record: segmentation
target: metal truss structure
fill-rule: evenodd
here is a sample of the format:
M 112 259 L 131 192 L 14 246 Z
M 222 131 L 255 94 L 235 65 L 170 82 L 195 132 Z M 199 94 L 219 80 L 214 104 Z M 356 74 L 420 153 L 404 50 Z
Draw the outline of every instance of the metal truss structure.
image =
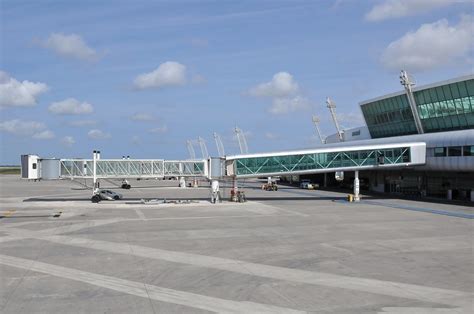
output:
M 308 151 L 255 155 L 228 157 L 227 160 L 233 161 L 227 166 L 228 174 L 230 169 L 237 178 L 272 176 L 311 173 L 322 173 L 326 172 L 360 170 L 385 167 L 402 167 L 410 165 L 425 164 L 425 157 L 424 153 L 425 147 L 425 143 L 415 143 L 402 146 L 398 146 L 388 145 L 376 147 L 349 147 L 342 151 L 332 149 L 321 149 Z
M 175 161 L 159 159 L 100 159 L 96 161 L 96 178 L 153 178 L 176 177 L 207 177 L 207 160 L 191 160 Z M 94 159 L 60 159 L 60 172 L 59 177 L 65 179 L 90 178 L 94 177 Z

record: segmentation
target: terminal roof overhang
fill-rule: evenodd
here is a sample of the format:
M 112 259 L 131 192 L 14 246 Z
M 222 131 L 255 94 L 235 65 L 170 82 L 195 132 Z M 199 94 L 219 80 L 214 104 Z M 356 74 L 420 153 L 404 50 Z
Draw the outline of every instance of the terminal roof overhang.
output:
M 417 86 L 413 87 L 413 92 L 417 92 L 418 91 L 436 87 L 445 85 L 474 79 L 474 74 L 463 76 L 462 76 L 455 78 L 429 84 Z M 359 103 L 360 107 L 370 103 L 384 99 L 402 95 L 406 95 L 406 93 L 403 89 L 403 91 L 400 91 L 373 98 L 368 100 L 363 101 Z

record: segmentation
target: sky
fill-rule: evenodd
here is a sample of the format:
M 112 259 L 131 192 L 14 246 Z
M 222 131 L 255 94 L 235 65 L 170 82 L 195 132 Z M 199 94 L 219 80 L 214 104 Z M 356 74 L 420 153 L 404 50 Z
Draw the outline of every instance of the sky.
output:
M 186 141 L 191 140 L 199 157 L 198 137 L 205 139 L 210 155 L 217 156 L 213 132 L 221 136 L 227 156 L 240 152 L 233 130 L 237 125 L 245 133 L 250 153 L 304 148 L 319 145 L 312 119 L 313 115 L 320 116 L 322 134 L 329 135 L 336 131 L 325 103 L 327 96 L 335 102 L 338 119 L 344 128 L 364 125 L 358 102 L 403 89 L 398 80 L 400 69 L 408 70 L 419 86 L 473 73 L 474 27 L 473 20 L 474 0 L 353 0 L 285 1 L 154 1 L 103 0 L 99 1 L 0 0 L 0 164 L 19 164 L 20 154 L 36 154 L 42 157 L 73 158 L 91 158 L 93 150 L 100 150 L 103 158 L 151 158 L 182 159 L 189 158 Z

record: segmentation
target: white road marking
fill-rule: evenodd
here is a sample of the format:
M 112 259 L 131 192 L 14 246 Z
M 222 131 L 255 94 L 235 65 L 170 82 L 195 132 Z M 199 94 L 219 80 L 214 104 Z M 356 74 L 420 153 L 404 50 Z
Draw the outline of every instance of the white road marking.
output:
M 194 216 L 172 217 L 145 218 L 149 221 L 176 220 L 199 220 L 229 218 L 263 218 L 277 216 L 279 217 L 284 216 L 286 217 L 295 215 L 286 215 L 279 214 L 275 215 L 229 215 L 207 216 Z M 90 220 L 84 225 L 84 220 L 70 219 L 72 220 L 64 220 L 61 222 L 73 223 L 78 222 L 82 225 L 74 228 L 79 228 L 72 231 L 76 231 L 82 229 L 111 223 L 122 222 L 139 221 L 143 219 L 137 218 L 116 218 L 106 220 L 102 219 L 96 220 Z M 19 226 L 31 224 L 46 223 L 57 223 L 57 221 L 29 221 L 25 222 L 14 222 L 2 225 L 0 225 L 0 231 L 2 230 L 10 232 L 21 232 L 22 228 L 15 231 L 15 228 Z M 92 222 L 100 222 L 96 225 L 92 225 Z M 56 228 L 51 229 L 46 229 L 41 231 L 51 230 L 47 232 L 52 232 L 50 231 Z M 54 234 L 65 233 L 66 232 L 54 232 Z M 64 212 L 63 214 L 60 216 L 64 216 Z
M 409 284 L 373 279 L 346 276 L 321 272 L 317 272 L 260 264 L 231 259 L 158 249 L 134 245 L 57 235 L 41 236 L 37 234 L 35 238 L 61 244 L 98 250 L 121 254 L 132 255 L 148 258 L 227 271 L 248 275 L 293 282 L 346 289 L 422 301 L 459 306 L 464 304 L 461 299 L 471 299 L 473 294 L 467 292 Z
M 142 211 L 138 208 L 134 208 L 135 211 L 140 220 L 147 220 L 147 219 Z
M 9 266 L 47 274 L 62 278 L 73 280 L 145 298 L 201 309 L 219 313 L 304 313 L 306 312 L 286 308 L 246 301 L 236 301 L 218 298 L 150 285 L 144 283 L 117 278 L 79 270 L 26 259 L 8 256 L 4 255 L 0 255 L 0 263 Z
M 14 196 L 4 197 L 1 199 L 8 200 L 18 200 L 23 201 L 24 199 L 39 198 L 59 197 L 72 196 L 83 196 L 84 193 L 82 193 L 68 192 L 70 193 L 52 194 L 32 195 L 27 196 L 26 198 L 22 196 Z M 81 192 L 84 190 L 76 190 Z
M 11 233 L 13 237 L 3 237 L 12 240 L 24 238 L 34 238 L 62 244 L 99 250 L 120 254 L 133 255 L 147 258 L 222 270 L 249 275 L 294 282 L 361 291 L 377 294 L 450 305 L 464 306 L 466 301 L 472 298 L 473 294 L 467 292 L 380 280 L 346 276 L 320 272 L 315 272 L 247 262 L 238 260 L 165 250 L 134 245 L 57 235 L 59 234 L 112 223 L 125 221 L 128 219 L 118 219 L 100 220 L 92 221 L 38 231 L 33 231 L 11 228 L 6 228 L 5 231 Z M 193 217 L 199 219 L 203 217 Z
M 430 308 L 424 307 L 426 308 L 416 307 L 385 307 L 381 309 L 383 310 L 378 312 L 380 314 L 414 314 L 412 313 L 421 314 L 455 314 L 472 313 L 472 307 L 458 308 Z

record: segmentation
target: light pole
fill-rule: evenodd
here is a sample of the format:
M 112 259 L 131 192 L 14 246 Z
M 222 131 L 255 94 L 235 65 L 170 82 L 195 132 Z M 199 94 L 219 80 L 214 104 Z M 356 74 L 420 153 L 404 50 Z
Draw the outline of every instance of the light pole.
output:
M 326 100 L 327 107 L 329 110 L 331 114 L 331 116 L 336 127 L 337 132 L 340 142 L 343 142 L 344 140 L 343 134 L 342 130 L 341 130 L 338 122 L 337 119 L 335 111 L 336 105 L 328 96 Z
M 315 126 L 317 132 L 321 142 L 323 144 L 325 143 L 323 138 L 319 127 L 320 119 L 315 115 L 312 116 L 312 121 Z
M 399 78 L 400 78 L 400 82 L 402 86 L 404 86 L 407 96 L 408 100 L 414 119 L 416 129 L 418 134 L 423 134 L 424 132 L 420 117 L 419 116 L 415 99 L 413 93 L 412 87 L 416 85 L 415 84 L 414 81 L 410 78 L 409 74 L 404 70 L 401 70 Z
M 224 148 L 220 135 L 218 133 L 214 132 L 213 134 L 216 144 L 219 157 L 221 157 L 225 156 L 225 152 Z

